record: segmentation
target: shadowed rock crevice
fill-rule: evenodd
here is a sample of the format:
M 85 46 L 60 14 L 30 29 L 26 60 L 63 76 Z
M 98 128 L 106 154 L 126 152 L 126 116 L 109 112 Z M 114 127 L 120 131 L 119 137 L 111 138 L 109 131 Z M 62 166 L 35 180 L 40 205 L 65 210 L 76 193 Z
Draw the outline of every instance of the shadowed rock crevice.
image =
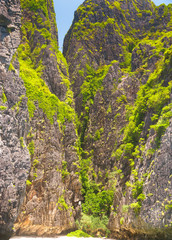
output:
M 86 0 L 75 12 L 73 23 L 64 40 L 64 57 L 59 50 L 53 0 L 33 0 L 9 1 L 1 0 L 0 19 L 0 171 L 0 237 L 7 240 L 12 233 L 13 224 L 16 220 L 14 231 L 19 235 L 54 236 L 58 234 L 73 230 L 79 227 L 90 234 L 101 236 L 109 234 L 113 238 L 127 240 L 158 239 L 171 240 L 171 229 L 172 159 L 171 145 L 172 123 L 171 67 L 172 63 L 172 5 L 156 7 L 150 0 L 117 0 Z M 102 225 L 93 229 L 93 222 Z M 76 226 L 76 220 L 81 221 Z

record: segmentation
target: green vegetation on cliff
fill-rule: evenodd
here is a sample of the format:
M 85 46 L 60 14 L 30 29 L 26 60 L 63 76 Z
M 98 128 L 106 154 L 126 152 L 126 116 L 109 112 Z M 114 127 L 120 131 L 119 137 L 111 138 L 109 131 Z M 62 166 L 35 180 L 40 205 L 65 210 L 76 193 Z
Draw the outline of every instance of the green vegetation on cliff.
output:
M 74 217 L 77 213 L 74 209 L 73 198 L 78 199 L 80 196 L 80 185 L 78 177 L 75 173 L 77 167 L 73 164 L 79 160 L 76 151 L 77 134 L 76 129 L 76 114 L 74 108 L 73 93 L 71 89 L 71 84 L 69 80 L 68 65 L 65 58 L 59 50 L 58 46 L 57 31 L 52 0 L 35 1 L 25 0 L 21 0 L 21 11 L 22 15 L 21 24 L 21 43 L 11 63 L 10 70 L 14 72 L 17 71 L 16 62 L 19 63 L 19 74 L 24 83 L 26 91 L 26 98 L 28 107 L 25 111 L 29 116 L 26 122 L 21 124 L 26 125 L 27 131 L 23 133 L 21 128 L 21 131 L 24 136 L 20 141 L 21 150 L 24 151 L 25 141 L 30 155 L 31 167 L 26 185 L 26 200 L 20 213 L 20 217 L 18 223 L 18 228 L 22 229 L 26 233 L 27 231 L 36 235 L 37 230 L 46 225 L 46 231 L 52 234 L 59 234 L 63 230 L 73 229 L 75 224 Z M 17 110 L 23 106 L 20 101 L 13 107 Z M 28 201 L 33 205 L 32 209 L 28 210 Z M 77 184 L 78 188 L 78 194 L 73 190 Z M 39 204 L 35 204 L 35 197 L 39 199 Z M 24 221 L 29 218 L 32 219 L 32 223 Z M 67 220 L 63 222 L 64 215 Z M 29 135 L 27 132 L 30 126 Z M 35 229 L 31 227 L 35 224 Z M 52 217 L 55 219 L 51 222 Z
M 105 215 L 109 216 L 109 211 L 113 211 L 116 224 L 125 225 L 128 220 L 126 212 L 132 213 L 138 216 L 143 211 L 142 206 L 149 198 L 154 201 L 160 198 L 146 193 L 145 181 L 150 183 L 151 175 L 156 161 L 161 144 L 163 136 L 170 123 L 172 115 L 171 94 L 171 68 L 172 64 L 171 55 L 172 34 L 171 30 L 172 4 L 157 7 L 150 1 L 99 1 L 94 1 L 86 1 L 76 10 L 74 22 L 65 40 L 64 53 L 70 65 L 75 62 L 76 68 L 70 67 L 70 75 L 76 97 L 77 110 L 79 115 L 79 131 L 82 151 L 81 149 L 80 173 L 84 201 L 82 205 L 84 213 L 95 217 Z M 110 173 L 114 172 L 116 168 L 120 172 L 112 179 L 118 182 L 119 195 L 110 184 Z M 121 201 L 126 201 L 127 210 L 122 213 Z M 162 207 L 162 213 L 158 221 L 163 221 L 163 212 L 166 207 Z M 113 73 L 110 65 L 115 60 L 117 66 L 113 65 Z M 165 196 L 163 201 L 167 202 Z
M 26 93 L 28 98 L 28 108 L 30 117 L 33 117 L 35 109 L 36 109 L 35 104 L 37 102 L 39 106 L 43 111 L 52 124 L 56 115 L 59 122 L 63 125 L 65 121 L 75 121 L 75 114 L 74 110 L 72 106 L 73 102 L 73 94 L 70 88 L 70 83 L 68 79 L 68 75 L 64 75 L 58 65 L 60 64 L 62 68 L 67 68 L 67 64 L 65 59 L 61 53 L 58 49 L 57 40 L 56 36 L 54 35 L 52 27 L 54 27 L 55 20 L 55 16 L 49 16 L 48 7 L 48 1 L 21 1 L 22 10 L 30 12 L 31 19 L 22 18 L 22 44 L 19 46 L 17 55 L 20 65 L 20 75 L 24 81 L 26 89 Z M 43 64 L 43 56 L 45 51 L 51 51 L 51 55 L 56 59 L 57 63 L 57 67 L 59 71 L 61 79 L 61 84 L 66 86 L 66 97 L 64 101 L 59 100 L 59 98 L 49 90 L 49 88 L 45 82 L 42 77 L 45 67 Z M 39 36 L 43 38 L 43 43 L 41 44 L 38 40 L 33 50 L 33 43 L 28 39 L 28 35 L 32 37 L 38 32 Z M 44 14 L 42 17 L 42 13 Z
M 148 198 L 152 199 L 154 193 L 145 193 L 145 182 L 149 183 L 153 170 L 155 154 L 158 154 L 162 138 L 172 118 L 171 87 L 172 87 L 171 74 L 172 58 L 171 5 L 156 7 L 149 1 L 107 1 L 87 0 L 77 9 L 76 18 L 68 35 L 64 49 L 69 65 L 58 48 L 56 27 L 54 14 L 49 11 L 51 0 L 32 1 L 28 0 L 22 0 L 21 4 L 23 15 L 21 28 L 22 40 L 16 55 L 20 65 L 20 76 L 23 80 L 26 90 L 30 120 L 34 119 L 38 109 L 42 111 L 52 125 L 57 120 L 61 129 L 58 145 L 49 145 L 60 149 L 54 160 L 60 162 L 55 167 L 55 173 L 62 181 L 62 186 L 68 185 L 71 194 L 70 200 L 66 198 L 67 193 L 63 192 L 54 204 L 59 212 L 75 211 L 70 203 L 79 209 L 77 204 L 80 200 L 75 191 L 80 191 L 80 185 L 77 190 L 72 185 L 78 176 L 81 183 L 82 203 L 82 212 L 81 219 L 77 223 L 78 228 L 91 234 L 98 234 L 96 228 L 100 228 L 104 235 L 108 234 L 107 227 L 109 216 L 113 219 L 117 227 L 125 226 L 134 217 L 140 215 L 144 201 Z M 28 136 L 28 147 L 33 163 L 33 181 L 37 178 L 37 165 L 42 164 L 33 156 L 38 150 L 32 136 Z M 164 221 L 163 215 L 168 214 L 171 209 L 171 203 L 168 195 L 161 204 L 161 210 L 160 221 Z M 66 123 L 73 122 L 78 131 L 79 139 L 75 147 L 76 141 L 67 137 L 70 131 Z M 46 59 L 50 60 L 49 64 L 55 63 L 57 78 L 53 81 L 46 65 Z M 68 154 L 67 148 L 76 150 L 79 156 L 79 161 L 74 163 L 72 154 Z M 82 236 L 86 234 L 80 231 L 72 233 L 76 236 Z M 20 137 L 20 146 L 24 149 L 24 140 Z M 21 100 L 14 107 L 17 111 L 20 106 Z M 32 187 L 33 183 L 27 180 L 28 187 Z M 6 98 L 3 94 L 2 102 L 6 103 Z M 1 105 L 0 110 L 5 111 L 6 107 Z M 15 71 L 14 67 L 11 63 L 10 70 Z M 55 194 L 58 195 L 58 190 L 54 189 Z M 158 203 L 158 195 L 154 202 Z M 76 100 L 74 105 L 73 92 Z M 69 173 L 69 164 L 72 169 Z M 41 169 L 43 174 L 48 173 Z M 27 10 L 27 16 L 23 13 Z M 77 112 L 73 109 L 75 105 Z M 168 193 L 168 188 L 164 191 Z M 72 168 L 75 164 L 76 168 Z M 43 184 L 47 184 L 46 180 Z M 165 225 L 169 226 L 169 222 Z

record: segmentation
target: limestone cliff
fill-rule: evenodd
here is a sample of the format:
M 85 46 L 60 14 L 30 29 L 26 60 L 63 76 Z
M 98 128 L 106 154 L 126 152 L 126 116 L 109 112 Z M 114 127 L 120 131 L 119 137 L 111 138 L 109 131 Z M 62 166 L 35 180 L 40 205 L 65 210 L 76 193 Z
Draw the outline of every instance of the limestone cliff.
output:
M 27 144 L 31 157 L 31 171 L 27 182 L 26 197 L 15 227 L 17 234 L 32 235 L 52 235 L 57 234 L 75 227 L 75 217 L 80 209 L 78 203 L 81 197 L 80 190 L 80 183 L 76 174 L 78 157 L 77 154 L 77 136 L 75 124 L 75 112 L 73 106 L 73 94 L 70 88 L 67 63 L 58 49 L 57 30 L 56 26 L 53 2 L 50 0 L 45 1 L 21 1 L 22 17 L 22 37 L 21 44 L 18 49 L 17 55 L 20 65 L 20 75 L 24 81 L 26 89 L 26 95 L 28 98 L 28 107 L 30 119 L 30 130 L 27 136 Z
M 112 187 L 112 181 L 114 186 L 116 184 L 113 203 L 111 209 L 102 208 L 102 213 L 110 213 L 109 227 L 111 231 L 111 236 L 116 236 L 121 239 L 146 237 L 155 239 L 171 239 L 171 222 L 172 218 L 171 211 L 171 196 L 172 192 L 171 175 L 171 152 L 170 148 L 171 116 L 171 70 L 172 66 L 171 53 L 172 34 L 171 30 L 172 5 L 155 7 L 152 2 L 147 0 L 127 1 L 86 0 L 76 11 L 73 23 L 64 41 L 64 53 L 69 65 L 69 73 L 73 88 L 76 108 L 80 121 L 79 132 L 82 149 L 82 158 L 81 165 L 84 170 L 81 174 L 85 200 L 82 207 L 86 213 L 99 214 L 94 208 L 95 204 L 93 200 L 95 195 L 101 206 L 101 196 Z
M 76 227 L 75 221 L 82 219 L 80 202 L 85 216 L 92 215 L 94 220 L 100 221 L 109 219 L 110 236 L 120 239 L 164 239 L 171 240 L 172 232 L 172 204 L 171 200 L 172 190 L 171 148 L 172 116 L 171 107 L 172 47 L 172 5 L 156 7 L 150 0 L 86 0 L 76 11 L 72 25 L 64 40 L 64 57 L 58 48 L 58 36 L 52 0 L 7 0 L 1 0 L 0 19 L 0 62 L 0 175 L 0 238 L 9 239 L 14 222 L 18 216 L 15 226 L 16 234 L 22 235 L 53 236 L 64 231 L 70 231 Z M 93 234 L 105 234 L 105 230 L 100 229 Z M 91 231 L 90 221 L 88 226 L 86 230 Z
M 25 190 L 26 179 L 27 179 L 30 168 L 30 159 L 29 152 L 26 146 L 26 138 L 29 128 L 29 117 L 27 107 L 27 98 L 25 97 L 26 93 L 23 81 L 19 76 L 19 63 L 15 58 L 14 61 L 15 71 L 9 71 L 11 60 L 20 43 L 21 14 L 19 1 L 15 0 L 7 1 L 0 1 L 0 239 L 7 240 L 12 233 L 12 227 L 18 215 L 19 209 L 23 201 Z

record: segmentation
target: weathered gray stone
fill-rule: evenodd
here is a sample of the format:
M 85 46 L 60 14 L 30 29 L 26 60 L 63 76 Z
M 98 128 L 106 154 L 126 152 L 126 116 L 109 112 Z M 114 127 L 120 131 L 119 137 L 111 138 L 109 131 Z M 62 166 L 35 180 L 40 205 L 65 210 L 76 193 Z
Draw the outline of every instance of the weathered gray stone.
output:
M 1 1 L 0 4 L 0 75 L 0 239 L 8 239 L 12 233 L 13 229 L 13 225 L 18 215 L 19 210 L 24 198 L 26 180 L 28 176 L 30 168 L 30 157 L 26 145 L 26 138 L 29 127 L 28 126 L 28 120 L 27 101 L 24 85 L 17 72 L 9 72 L 8 70 L 10 62 L 20 42 L 20 8 L 19 1 Z
M 94 182 L 107 185 L 109 172 L 115 173 L 116 189 L 114 200 L 110 216 L 109 226 L 113 237 L 117 236 L 121 239 L 149 239 L 153 238 L 160 239 L 170 239 L 170 233 L 166 234 L 170 227 L 172 217 L 171 210 L 167 205 L 171 204 L 170 199 L 172 192 L 170 174 L 171 157 L 170 142 L 170 136 L 165 141 L 163 136 L 161 146 L 157 150 L 156 141 L 156 133 L 149 129 L 154 123 L 152 118 L 155 106 L 147 107 L 145 111 L 141 104 L 145 99 L 135 103 L 139 89 L 150 80 L 151 90 L 155 88 L 156 84 L 161 84 L 165 88 L 171 80 L 171 59 L 167 56 L 166 67 L 164 63 L 164 53 L 168 48 L 170 56 L 171 36 L 171 8 L 163 5 L 156 8 L 151 1 L 144 0 L 132 1 L 95 0 L 85 2 L 76 10 L 72 25 L 65 38 L 63 47 L 64 53 L 69 65 L 69 71 L 74 93 L 76 111 L 82 124 L 79 129 L 81 136 L 82 147 L 85 152 L 84 158 L 90 157 L 95 174 L 89 173 L 89 178 Z M 130 118 L 134 117 L 133 126 L 137 118 L 145 123 L 138 139 L 133 138 L 131 142 L 126 139 L 127 127 Z M 100 84 L 96 89 L 94 95 L 88 81 L 92 81 L 90 74 L 96 80 L 96 71 L 111 63 L 112 59 L 117 61 L 112 65 Z M 141 158 L 135 156 L 131 146 L 140 146 L 139 139 L 143 138 L 147 147 L 144 153 L 140 149 Z M 135 187 L 142 188 L 142 178 L 144 179 L 142 197 L 147 199 L 141 201 L 143 205 L 139 205 L 137 199 L 132 190 Z M 168 34 L 162 40 L 163 50 L 159 52 L 159 46 L 153 43 L 160 37 L 154 38 L 155 34 L 164 31 Z M 84 90 L 92 93 L 93 96 L 88 98 L 86 105 L 83 99 Z M 146 41 L 146 37 L 155 40 L 152 44 Z M 133 115 L 132 107 L 138 104 L 136 111 Z M 166 134 L 170 134 L 172 128 L 168 127 Z M 124 145 L 129 148 L 129 152 L 124 148 L 119 148 Z M 92 72 L 87 70 L 89 65 L 93 68 Z M 156 152 L 154 156 L 150 155 L 151 150 Z M 167 68 L 159 75 L 161 68 Z M 137 128 L 130 128 L 135 130 L 135 136 L 137 136 Z M 95 137 L 99 130 L 99 138 Z M 162 66 L 157 65 L 162 61 Z M 156 82 L 151 81 L 151 76 Z M 153 170 L 153 175 L 148 175 Z M 127 69 L 128 65 L 132 69 Z M 132 185 L 127 187 L 127 183 Z M 89 88 L 85 87 L 87 83 Z M 126 62 L 127 58 L 130 62 Z M 155 71 L 155 75 L 151 74 Z
M 35 107 L 34 116 L 30 118 L 30 133 L 27 138 L 27 145 L 34 141 L 34 150 L 31 154 L 31 171 L 28 180 L 30 181 L 26 188 L 26 196 L 15 227 L 17 234 L 22 235 L 52 236 L 71 229 L 75 228 L 75 220 L 81 209 L 78 203 L 81 199 L 81 184 L 79 180 L 79 176 L 74 173 L 78 171 L 74 163 L 78 162 L 78 157 L 76 149 L 77 136 L 76 131 L 76 127 L 73 120 L 70 121 L 66 119 L 62 124 L 58 118 L 58 108 L 51 123 L 47 116 L 39 106 L 35 100 Z M 54 21 L 54 10 L 52 1 L 45 1 L 49 16 L 45 15 L 41 8 L 35 12 L 28 9 L 23 9 L 22 22 L 23 26 L 28 20 L 37 28 L 32 32 L 28 30 L 26 35 L 30 48 L 33 64 L 35 68 L 39 66 L 41 61 L 42 68 L 42 72 L 41 76 L 42 80 L 48 87 L 51 93 L 57 95 L 53 97 L 58 101 L 66 101 L 68 96 L 65 80 L 68 81 L 68 71 L 63 58 L 60 58 L 60 53 L 54 47 L 50 39 L 47 39 L 40 30 L 46 28 L 53 40 L 57 43 L 57 30 Z M 40 50 L 39 54 L 34 54 L 34 51 L 37 46 Z M 43 22 L 38 21 L 35 17 L 38 13 Z M 51 23 L 51 29 L 47 23 Z M 45 48 L 39 48 L 44 44 Z

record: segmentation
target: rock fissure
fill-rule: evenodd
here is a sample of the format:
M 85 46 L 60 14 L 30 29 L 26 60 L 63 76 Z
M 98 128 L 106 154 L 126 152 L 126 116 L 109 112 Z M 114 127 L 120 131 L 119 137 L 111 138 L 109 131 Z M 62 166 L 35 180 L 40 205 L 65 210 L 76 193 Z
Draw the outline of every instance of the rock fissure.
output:
M 55 17 L 53 0 L 20 0 L 2 0 L 0 12 L 0 160 L 0 238 L 9 239 L 13 231 L 13 225 L 15 221 L 15 234 L 22 235 L 52 236 L 79 228 L 94 236 L 109 236 L 119 239 L 172 239 L 172 207 L 171 131 L 172 105 L 171 101 L 172 51 L 172 5 L 163 4 L 157 7 L 150 0 L 117 0 L 86 0 L 75 12 L 73 22 L 64 40 L 63 55 L 58 48 L 58 34 Z

